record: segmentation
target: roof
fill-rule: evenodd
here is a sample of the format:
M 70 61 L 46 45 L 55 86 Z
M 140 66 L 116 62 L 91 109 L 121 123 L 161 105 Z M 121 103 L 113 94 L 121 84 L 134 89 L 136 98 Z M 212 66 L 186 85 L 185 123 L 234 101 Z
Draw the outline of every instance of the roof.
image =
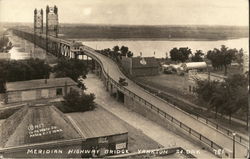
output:
M 132 68 L 138 68 L 153 67 L 158 67 L 159 65 L 157 61 L 154 57 L 133 57 L 132 60 Z
M 206 62 L 190 62 L 188 63 L 183 63 L 181 66 L 185 69 L 195 69 L 202 68 L 206 68 L 207 66 Z
M 81 135 L 79 133 L 74 127 L 67 117 L 54 106 L 44 105 L 39 105 L 33 106 L 25 106 L 16 112 L 2 123 L 0 127 L 0 148 L 4 148 L 20 146 L 54 141 L 61 141 L 73 139 L 81 139 Z
M 104 110 L 98 109 L 94 109 L 96 110 L 80 113 L 69 113 L 68 116 L 79 130 L 80 130 L 82 135 L 85 139 L 92 138 L 108 136 L 119 134 L 123 134 L 128 132 L 115 117 L 107 113 L 103 113 Z
M 77 47 L 82 46 L 84 45 L 80 42 L 73 42 L 72 45 L 73 47 Z
M 11 82 L 7 82 L 6 85 L 6 91 L 12 91 L 25 90 L 30 89 L 47 88 L 54 87 L 65 86 L 66 82 L 68 86 L 69 85 L 77 85 L 76 81 L 75 83 L 71 78 L 65 77 L 67 78 L 53 78 L 47 79 L 47 83 L 46 84 L 45 79 L 30 80 L 26 81 Z

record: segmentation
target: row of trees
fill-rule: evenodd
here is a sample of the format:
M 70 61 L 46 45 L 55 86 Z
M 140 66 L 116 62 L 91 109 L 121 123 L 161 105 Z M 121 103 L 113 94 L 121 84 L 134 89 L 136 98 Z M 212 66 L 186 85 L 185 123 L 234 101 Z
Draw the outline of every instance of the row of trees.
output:
M 133 53 L 130 51 L 128 47 L 124 46 L 118 47 L 120 46 L 114 46 L 112 49 L 112 50 L 109 48 L 101 50 L 96 50 L 100 53 L 113 59 L 117 61 L 123 57 L 121 56 L 128 57 L 133 57 Z
M 36 59 L 31 59 L 27 60 L 22 60 L 18 61 L 14 60 L 8 61 L 0 61 L 0 92 L 4 92 L 4 86 L 5 82 L 9 82 L 20 81 L 36 79 L 47 78 L 49 77 L 49 73 L 51 72 L 51 67 L 42 60 Z
M 57 65 L 53 68 L 48 65 L 44 60 L 36 59 L 21 60 L 17 61 L 16 60 L 6 61 L 0 61 L 0 94 L 5 92 L 4 84 L 7 82 L 22 81 L 27 80 L 38 79 L 49 78 L 50 73 L 55 73 L 55 77 L 69 77 L 77 82 L 80 75 L 85 78 L 88 71 L 87 66 L 85 62 L 77 59 L 70 59 L 60 58 Z M 83 92 L 81 95 L 79 92 L 73 90 L 69 94 L 64 97 L 64 101 L 62 106 L 57 107 L 64 112 L 71 112 L 84 111 L 93 110 L 95 107 L 94 103 L 95 95 L 93 94 L 87 94 Z M 86 88 L 81 81 L 81 88 L 86 91 Z
M 227 71 L 228 65 L 229 65 L 234 61 L 235 61 L 241 66 L 243 62 L 243 49 L 238 50 L 236 49 L 229 49 L 224 45 L 222 45 L 220 49 L 214 48 L 213 50 L 209 50 L 207 53 L 207 59 L 209 59 L 211 61 L 213 68 L 217 70 L 220 69 L 224 68 L 224 74 L 227 75 Z
M 248 112 L 248 85 L 249 75 L 240 74 L 236 74 L 229 77 L 222 82 L 217 81 L 201 80 L 196 79 L 197 85 L 196 92 L 198 96 L 198 99 L 206 102 L 209 106 L 209 110 L 210 110 L 214 109 L 216 113 L 216 118 L 219 111 L 222 115 L 223 114 L 229 115 L 231 120 L 231 118 L 232 114 L 237 112 L 238 110 L 242 109 L 243 112 Z
M 195 62 L 199 62 L 204 61 L 204 58 L 206 58 L 211 61 L 211 63 L 214 69 L 216 70 L 224 68 L 224 74 L 227 75 L 227 69 L 230 64 L 234 61 L 238 63 L 241 69 L 243 66 L 243 49 L 238 50 L 236 49 L 230 49 L 224 45 L 222 45 L 220 49 L 215 48 L 212 50 L 210 50 L 208 51 L 206 56 L 204 56 L 204 53 L 200 50 L 196 50 L 196 51 L 193 55 L 191 49 L 187 48 L 189 47 L 173 48 L 170 52 L 170 57 L 172 61 L 183 62 L 190 61 Z
M 20 60 L 0 61 L 0 92 L 4 92 L 4 86 L 5 82 L 23 81 L 28 80 L 38 79 L 49 78 L 50 73 L 55 73 L 55 77 L 69 77 L 75 81 L 77 82 L 79 76 L 81 76 L 85 79 L 88 69 L 87 71 L 87 66 L 85 62 L 77 59 L 70 59 L 60 58 L 57 65 L 53 68 L 48 65 L 44 60 L 36 59 Z

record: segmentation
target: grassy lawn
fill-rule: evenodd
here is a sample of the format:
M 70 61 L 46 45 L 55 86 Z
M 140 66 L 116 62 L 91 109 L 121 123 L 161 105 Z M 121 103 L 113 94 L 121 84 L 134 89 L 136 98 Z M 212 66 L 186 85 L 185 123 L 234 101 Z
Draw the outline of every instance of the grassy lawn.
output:
M 162 73 L 156 76 L 137 77 L 136 80 L 142 83 L 147 85 L 158 89 L 162 91 L 170 93 L 176 96 L 176 95 L 188 100 L 192 96 L 188 94 L 184 91 L 185 89 L 185 78 L 184 76 L 180 76 L 176 74 L 164 74 Z

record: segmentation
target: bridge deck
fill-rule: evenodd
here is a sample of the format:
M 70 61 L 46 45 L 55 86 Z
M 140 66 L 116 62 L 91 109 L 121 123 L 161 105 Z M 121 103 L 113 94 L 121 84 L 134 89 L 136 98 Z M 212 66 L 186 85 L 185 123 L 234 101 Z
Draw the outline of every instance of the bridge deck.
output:
M 193 118 L 191 115 L 187 114 L 164 101 L 151 94 L 147 92 L 139 86 L 130 80 L 126 79 L 128 83 L 127 89 L 131 92 L 138 95 L 143 99 L 152 104 L 156 107 L 169 114 L 189 127 L 202 135 L 206 137 L 215 143 L 227 149 L 232 151 L 233 149 L 233 143 L 232 139 L 227 136 L 226 135 L 219 132 L 214 128 L 210 127 L 199 121 Z M 84 47 L 85 53 L 88 57 L 89 56 L 94 59 L 97 59 L 102 62 L 105 72 L 107 72 L 111 78 L 117 82 L 119 81 L 119 77 L 126 78 L 124 74 L 119 70 L 119 68 L 116 63 L 107 57 L 94 51 L 94 50 L 90 48 L 86 47 Z M 241 144 L 240 144 L 236 142 L 236 157 L 243 158 L 244 158 L 247 153 L 247 148 Z M 68 41 L 57 38 L 50 37 L 51 39 L 52 40 L 59 43 L 63 43 L 67 45 L 71 43 Z M 44 35 L 42 35 L 43 37 L 44 39 Z
M 215 129 L 208 126 L 201 122 L 186 114 L 178 109 L 177 109 L 163 101 L 149 93 L 144 91 L 143 89 L 133 82 L 125 77 L 125 76 L 120 70 L 116 63 L 107 57 L 92 50 L 88 49 L 86 54 L 88 54 L 91 58 L 94 55 L 103 63 L 104 69 L 109 75 L 113 79 L 118 82 L 120 77 L 126 78 L 128 84 L 129 85 L 125 87 L 132 92 L 138 95 L 142 98 L 146 100 L 162 110 L 176 118 L 178 120 L 205 136 L 222 147 L 232 151 L 233 149 L 233 143 L 232 139 L 223 134 L 219 132 Z M 236 143 L 236 157 L 243 158 L 247 153 L 247 148 L 238 143 Z

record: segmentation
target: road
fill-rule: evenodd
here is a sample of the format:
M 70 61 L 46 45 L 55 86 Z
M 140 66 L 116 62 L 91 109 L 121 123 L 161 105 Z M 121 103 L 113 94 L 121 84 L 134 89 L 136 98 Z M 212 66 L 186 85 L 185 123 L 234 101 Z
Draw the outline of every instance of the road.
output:
M 219 132 L 217 132 L 215 128 L 210 127 L 186 114 L 163 101 L 149 93 L 145 91 L 140 87 L 136 84 L 130 80 L 126 78 L 120 70 L 116 63 L 107 57 L 101 54 L 97 53 L 93 50 L 88 49 L 85 51 L 87 51 L 86 55 L 89 55 L 91 58 L 94 55 L 103 63 L 104 69 L 109 75 L 111 78 L 118 82 L 119 81 L 119 77 L 125 78 L 128 83 L 127 89 L 145 99 L 160 109 L 166 112 L 174 117 L 178 120 L 200 133 L 219 145 L 229 150 L 232 152 L 233 148 L 233 143 L 232 139 Z M 240 158 L 244 158 L 247 154 L 247 148 L 238 143 L 236 143 L 235 153 L 236 157 Z
M 198 158 L 215 158 L 216 156 L 187 140 L 177 135 L 163 127 L 152 121 L 142 116 L 141 115 L 130 110 L 123 105 L 123 103 L 116 101 L 116 99 L 110 96 L 108 92 L 106 92 L 104 86 L 102 82 L 97 76 L 92 74 L 88 74 L 86 80 L 85 78 L 84 82 L 87 88 L 86 92 L 89 93 L 94 93 L 96 97 L 95 102 L 122 120 L 126 122 L 132 126 L 138 129 L 143 133 L 157 142 L 167 148 L 170 147 L 181 147 L 190 152 L 192 152 L 191 154 L 197 157 Z

